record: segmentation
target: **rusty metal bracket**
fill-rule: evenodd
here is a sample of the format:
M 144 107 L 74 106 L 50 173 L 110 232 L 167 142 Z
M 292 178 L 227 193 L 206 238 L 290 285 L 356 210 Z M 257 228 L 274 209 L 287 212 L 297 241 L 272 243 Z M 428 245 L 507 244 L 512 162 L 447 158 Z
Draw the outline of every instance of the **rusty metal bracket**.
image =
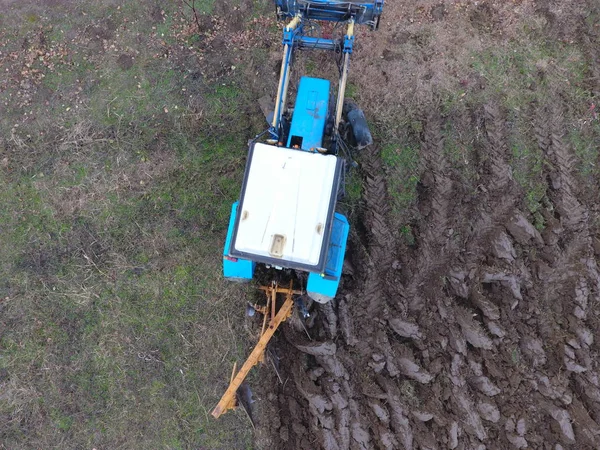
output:
M 267 306 L 260 312 L 264 312 L 263 326 L 261 331 L 261 335 L 257 344 L 237 374 L 235 374 L 236 368 L 235 364 L 230 383 L 218 404 L 212 412 L 213 417 L 217 418 L 227 411 L 236 407 L 236 392 L 242 384 L 251 369 L 259 362 L 263 361 L 266 347 L 268 343 L 281 323 L 291 316 L 294 304 L 293 295 L 301 295 L 302 291 L 294 290 L 292 282 L 290 281 L 289 287 L 279 287 L 277 283 L 273 282 L 270 286 L 261 286 L 259 289 L 265 292 L 267 299 Z M 277 294 L 285 294 L 285 300 L 277 312 Z

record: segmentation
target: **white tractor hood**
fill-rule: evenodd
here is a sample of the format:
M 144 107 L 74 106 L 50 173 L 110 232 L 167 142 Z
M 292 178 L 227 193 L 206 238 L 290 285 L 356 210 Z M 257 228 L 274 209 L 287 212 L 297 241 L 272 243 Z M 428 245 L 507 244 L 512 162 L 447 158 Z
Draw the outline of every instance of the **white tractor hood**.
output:
M 232 255 L 278 266 L 322 271 L 330 232 L 342 167 L 341 160 L 334 156 L 256 143 L 250 150 L 242 192 L 237 213 L 236 228 L 230 251 Z

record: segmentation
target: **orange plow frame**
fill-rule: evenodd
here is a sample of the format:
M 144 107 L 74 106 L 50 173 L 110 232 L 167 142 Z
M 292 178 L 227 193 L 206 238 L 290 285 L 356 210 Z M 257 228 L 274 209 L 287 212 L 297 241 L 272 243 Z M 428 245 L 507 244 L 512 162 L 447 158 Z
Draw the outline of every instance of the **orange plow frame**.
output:
M 289 287 L 283 288 L 279 287 L 274 281 L 270 286 L 261 286 L 259 289 L 265 292 L 267 299 L 267 305 L 263 308 L 256 308 L 257 311 L 264 314 L 264 319 L 260 337 L 257 344 L 237 374 L 235 374 L 236 368 L 235 364 L 230 384 L 212 413 L 213 417 L 217 418 L 227 411 L 236 407 L 236 393 L 238 389 L 242 384 L 251 369 L 259 362 L 263 361 L 266 347 L 268 343 L 281 323 L 291 316 L 294 304 L 292 296 L 295 294 L 302 294 L 302 291 L 294 290 L 291 281 Z M 276 313 L 276 304 L 277 294 L 285 294 L 285 301 Z M 268 315 L 270 318 L 267 325 Z

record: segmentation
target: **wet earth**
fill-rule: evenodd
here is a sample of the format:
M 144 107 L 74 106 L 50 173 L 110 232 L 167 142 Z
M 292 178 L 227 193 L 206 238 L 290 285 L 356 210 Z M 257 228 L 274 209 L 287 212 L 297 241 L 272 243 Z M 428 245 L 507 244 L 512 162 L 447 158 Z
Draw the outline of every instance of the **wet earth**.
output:
M 490 97 L 484 102 L 449 111 L 431 95 L 441 70 L 435 53 L 416 68 L 403 59 L 408 75 L 400 73 L 402 45 L 414 38 L 416 25 L 390 26 L 364 44 L 353 65 L 359 67 L 380 53 L 381 58 L 353 76 L 364 92 L 367 116 L 418 102 L 416 134 L 419 150 L 419 179 L 413 224 L 413 241 L 408 243 L 398 232 L 389 191 L 390 174 L 381 159 L 382 142 L 364 150 L 359 159 L 363 181 L 363 206 L 353 225 L 343 288 L 334 303 L 315 307 L 305 330 L 297 318 L 286 325 L 271 347 L 279 357 L 280 383 L 271 367 L 260 368 L 261 387 L 258 392 L 256 441 L 259 448 L 323 449 L 421 449 L 600 448 L 600 385 L 598 349 L 600 278 L 598 259 L 600 252 L 598 180 L 581 177 L 567 122 L 574 108 L 559 87 L 548 90 L 549 95 L 518 110 L 509 110 L 501 98 Z M 564 18 L 568 30 L 556 22 L 569 2 L 482 3 L 462 15 L 477 33 L 511 33 L 514 21 L 513 7 L 545 23 L 544 30 L 556 39 L 576 39 L 588 61 L 589 91 L 598 92 L 599 80 L 598 26 L 590 20 L 591 2 Z M 527 140 L 540 157 L 543 200 L 536 219 L 527 205 L 527 192 L 515 178 L 512 165 L 515 122 L 527 123 Z M 466 163 L 478 175 L 469 183 L 445 149 L 449 128 L 468 134 L 472 149 Z M 455 2 L 419 2 L 424 9 L 423 21 L 434 26 L 457 17 Z M 411 19 L 414 8 L 403 2 L 387 5 L 385 23 Z M 411 94 L 409 83 L 430 70 L 429 84 Z M 384 78 L 397 91 L 380 95 L 370 81 Z M 381 42 L 401 42 L 383 49 Z

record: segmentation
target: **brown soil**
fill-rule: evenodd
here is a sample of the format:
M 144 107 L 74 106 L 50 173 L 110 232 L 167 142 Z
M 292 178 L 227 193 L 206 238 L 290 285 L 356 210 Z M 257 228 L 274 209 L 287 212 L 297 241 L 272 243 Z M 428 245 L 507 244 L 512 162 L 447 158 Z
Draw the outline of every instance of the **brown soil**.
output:
M 518 13 L 546 23 L 545 32 L 558 39 L 579 39 L 589 65 L 590 91 L 598 92 L 598 30 L 583 9 L 572 8 L 562 28 L 556 15 L 570 2 L 485 2 L 460 9 L 452 2 L 388 3 L 381 33 L 365 38 L 354 62 L 354 82 L 360 86 L 363 103 L 370 117 L 385 116 L 415 106 L 420 111 L 416 129 L 420 130 L 420 181 L 414 215 L 415 245 L 406 246 L 396 228 L 378 144 L 364 151 L 360 158 L 364 184 L 362 215 L 354 219 L 348 259 L 353 269 L 336 301 L 326 307 L 314 307 L 306 331 L 294 320 L 271 348 L 280 357 L 281 384 L 270 368 L 261 369 L 256 437 L 259 448 L 317 449 L 419 449 L 598 448 L 600 444 L 600 384 L 598 372 L 598 303 L 600 292 L 598 221 L 597 181 L 585 187 L 576 171 L 576 154 L 567 137 L 565 118 L 574 109 L 557 86 L 543 104 L 536 103 L 522 111 L 510 111 L 491 95 L 480 107 L 474 102 L 448 112 L 436 99 L 440 92 L 468 84 L 472 92 L 485 88 L 472 72 L 462 72 L 465 46 L 477 50 L 482 32 L 504 42 L 515 33 Z M 546 197 L 541 213 L 545 224 L 539 231 L 526 204 L 524 188 L 513 177 L 511 143 L 515 120 L 531 123 L 529 140 L 541 151 Z M 470 187 L 444 149 L 448 126 L 458 135 L 469 136 L 474 151 L 468 157 L 477 174 Z M 421 39 L 422 54 L 411 53 L 410 40 Z

